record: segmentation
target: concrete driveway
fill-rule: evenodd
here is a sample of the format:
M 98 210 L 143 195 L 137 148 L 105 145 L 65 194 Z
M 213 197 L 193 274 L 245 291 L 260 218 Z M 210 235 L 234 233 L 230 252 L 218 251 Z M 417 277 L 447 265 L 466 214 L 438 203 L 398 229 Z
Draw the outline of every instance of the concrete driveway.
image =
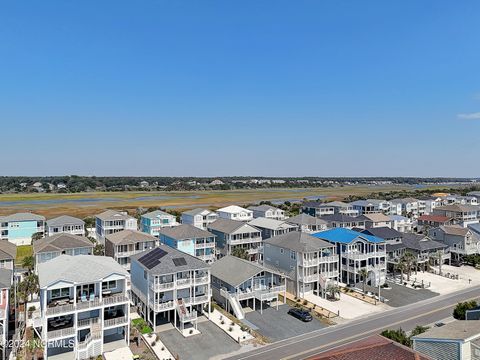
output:
M 273 342 L 285 339 L 326 327 L 327 326 L 314 318 L 311 322 L 303 322 L 295 318 L 287 313 L 291 307 L 285 304 L 280 306 L 278 311 L 273 307 L 269 307 L 263 310 L 263 314 L 260 314 L 260 311 L 252 311 L 245 314 L 247 320 L 258 328 L 257 331 L 268 339 Z
M 228 354 L 240 349 L 240 345 L 233 340 L 222 330 L 210 321 L 198 322 L 198 328 L 202 334 L 184 338 L 177 329 L 163 331 L 158 334 L 163 343 L 175 357 L 177 354 L 180 359 L 185 359 L 206 360 L 224 354 Z
M 387 282 L 391 289 L 382 289 L 381 292 L 382 297 L 384 297 L 389 300 L 385 303 L 393 307 L 398 307 L 407 305 L 412 304 L 424 300 L 432 298 L 440 294 L 431 291 L 427 289 L 414 289 L 400 285 Z

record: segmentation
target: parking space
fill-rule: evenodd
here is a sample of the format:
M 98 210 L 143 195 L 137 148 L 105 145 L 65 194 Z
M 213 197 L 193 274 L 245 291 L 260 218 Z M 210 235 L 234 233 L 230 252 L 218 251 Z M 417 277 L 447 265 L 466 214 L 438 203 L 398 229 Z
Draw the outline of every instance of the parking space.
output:
M 382 289 L 381 295 L 387 299 L 386 304 L 393 307 L 398 307 L 407 305 L 415 303 L 424 300 L 432 298 L 440 294 L 427 289 L 414 289 L 400 285 L 388 282 L 390 289 Z
M 263 310 L 263 314 L 258 311 L 253 311 L 246 313 L 246 319 L 258 328 L 257 331 L 272 342 L 281 340 L 306 333 L 326 327 L 327 326 L 314 318 L 311 322 L 304 322 L 295 318 L 287 313 L 291 307 L 288 305 L 280 305 L 278 311 L 274 308 L 269 307 Z
M 217 326 L 210 321 L 198 322 L 198 329 L 202 333 L 200 334 L 184 338 L 177 329 L 163 331 L 159 333 L 159 337 L 166 347 L 170 350 L 172 354 L 180 359 L 191 359 L 206 360 L 236 351 L 240 349 L 240 345 L 233 340 L 223 331 Z

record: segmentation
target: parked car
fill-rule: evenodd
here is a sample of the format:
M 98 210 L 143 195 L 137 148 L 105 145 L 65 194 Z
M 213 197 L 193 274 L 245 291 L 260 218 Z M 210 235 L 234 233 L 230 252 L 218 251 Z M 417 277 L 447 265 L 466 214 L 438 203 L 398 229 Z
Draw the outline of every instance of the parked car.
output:
M 296 308 L 293 308 L 288 311 L 288 314 L 298 319 L 303 321 L 304 322 L 308 322 L 313 320 L 311 319 L 313 319 L 311 315 L 308 311 Z

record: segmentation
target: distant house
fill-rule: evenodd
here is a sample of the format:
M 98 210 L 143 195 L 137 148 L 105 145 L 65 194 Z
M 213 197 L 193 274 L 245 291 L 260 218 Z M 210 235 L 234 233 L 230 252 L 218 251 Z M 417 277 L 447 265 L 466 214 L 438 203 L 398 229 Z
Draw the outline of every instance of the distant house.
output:
M 391 219 L 386 215 L 382 213 L 371 213 L 369 214 L 365 214 L 357 218 L 363 220 L 365 224 L 365 228 L 386 227 L 391 227 Z
M 57 234 L 40 239 L 33 242 L 33 251 L 35 259 L 35 269 L 38 269 L 39 264 L 44 263 L 64 254 L 73 256 L 84 255 L 92 255 L 94 246 L 92 242 L 87 238 L 83 236 L 68 234 L 70 233 L 59 233 Z
M 480 247 L 480 236 L 468 228 L 463 227 L 459 225 L 442 225 L 441 227 L 435 228 L 429 230 L 429 235 L 434 239 L 447 245 L 450 249 L 454 260 L 458 261 L 463 259 L 466 256 L 479 253 Z
M 418 217 L 417 222 L 417 226 L 418 230 L 421 230 L 427 228 L 433 228 L 441 226 L 450 225 L 453 223 L 451 218 L 446 216 L 440 215 L 433 215 L 427 214 L 429 215 L 422 215 Z
M 0 240 L 7 240 L 17 245 L 30 245 L 32 241 L 32 234 L 39 233 L 44 234 L 45 226 L 45 217 L 31 213 L 17 213 L 11 215 L 0 217 Z
M 386 280 L 386 253 L 385 240 L 380 238 L 344 228 L 337 228 L 313 234 L 313 236 L 331 243 L 337 247 L 336 251 L 339 255 L 339 278 L 341 282 L 348 284 L 356 284 L 362 281 L 360 270 L 365 269 L 368 273 L 367 281 L 373 286 L 383 285 Z
M 180 225 L 176 220 L 175 216 L 160 210 L 156 210 L 142 215 L 140 227 L 142 232 L 158 237 L 160 230 L 164 228 L 172 227 Z
M 189 224 L 201 229 L 206 230 L 207 226 L 211 223 L 218 219 L 218 214 L 214 212 L 207 209 L 198 208 L 183 212 L 181 216 L 181 224 Z
M 302 204 L 301 212 L 302 210 L 302 212 L 315 217 L 320 217 L 328 215 L 332 215 L 335 214 L 335 207 L 331 206 L 327 203 L 324 203 L 320 201 L 307 201 Z
M 170 228 L 164 228 L 159 231 L 159 238 L 162 243 L 196 257 L 208 263 L 212 263 L 215 259 L 215 235 L 205 230 L 200 229 L 190 224 L 184 224 Z
M 248 255 L 248 260 L 256 262 L 261 261 L 263 244 L 260 230 L 244 222 L 220 218 L 207 226 L 207 230 L 215 235 L 217 247 L 221 255 L 231 255 L 237 249 L 242 249 L 246 251 Z
M 262 239 L 266 239 L 275 236 L 283 234 L 288 232 L 297 230 L 298 226 L 292 224 L 285 221 L 278 220 L 267 218 L 263 218 L 259 217 L 252 220 L 247 223 L 261 230 L 262 235 Z
M 285 303 L 286 296 L 285 277 L 278 272 L 255 263 L 250 262 L 233 256 L 225 256 L 213 264 L 211 269 L 212 287 L 212 294 L 213 298 L 217 303 L 222 304 L 227 311 L 231 312 L 239 319 L 244 319 L 245 315 L 243 307 L 248 306 L 254 310 L 258 307 L 262 310 L 265 303 L 270 303 L 275 300 L 278 310 L 279 294 L 282 294 Z
M 395 205 L 399 204 L 401 207 L 401 213 L 397 213 L 396 215 L 409 215 L 409 214 L 414 216 L 419 215 L 419 207 L 418 200 L 414 198 L 403 198 L 401 199 L 394 199 L 389 202 L 392 202 L 390 203 Z
M 396 230 L 400 232 L 411 232 L 413 224 L 411 219 L 410 218 L 399 215 L 391 215 L 389 216 L 391 223 L 391 227 Z
M 103 244 L 106 236 L 123 230 L 137 230 L 137 221 L 135 217 L 129 216 L 127 212 L 121 212 L 113 210 L 108 210 L 100 214 L 96 215 L 96 239 Z
M 431 360 L 430 357 L 424 356 L 408 347 L 386 338 L 379 335 L 371 335 L 371 336 L 343 345 L 336 347 L 332 350 L 328 350 L 312 357 L 308 360 L 384 360 L 388 359 L 395 360 Z
M 432 327 L 425 332 L 412 338 L 412 349 L 432 359 L 466 360 L 468 359 L 475 360 L 480 358 L 480 329 L 478 320 L 455 320 L 440 327 Z
M 358 211 L 359 215 L 379 212 L 381 211 L 379 207 L 379 202 L 375 201 L 359 200 L 350 203 L 354 210 Z
M 85 223 L 83 220 L 73 217 L 64 215 L 46 221 L 46 235 L 50 236 L 54 235 L 58 233 L 69 233 L 73 235 L 85 235 Z
M 134 230 L 122 230 L 122 231 L 107 235 L 105 242 L 105 255 L 114 258 L 125 270 L 130 271 L 130 256 L 140 253 L 146 250 L 154 248 L 158 246 L 159 242 L 158 238 L 148 234 Z
M 224 182 L 218 179 L 214 180 L 211 182 L 210 183 L 211 186 L 224 185 Z
M 379 210 L 377 211 L 385 214 L 389 214 L 391 211 L 392 203 L 389 201 L 381 199 L 367 199 L 366 202 L 369 203 L 374 204 L 374 206 Z
M 140 187 L 143 188 L 147 188 L 149 186 L 149 182 L 145 181 L 141 181 L 140 183 Z
M 261 205 L 257 206 L 252 206 L 247 209 L 253 211 L 253 217 L 256 218 L 265 218 L 279 220 L 283 220 L 286 218 L 284 210 L 268 205 Z
M 339 201 L 335 201 L 327 203 L 326 204 L 334 209 L 334 213 L 337 214 L 342 214 L 354 217 L 358 216 L 359 214 L 358 210 L 355 210 L 351 204 Z
M 480 206 L 469 205 L 453 204 L 451 205 L 440 206 L 435 208 L 433 214 L 447 217 L 452 218 L 454 222 L 466 227 L 468 224 L 477 223 L 479 222 L 479 218 Z
M 347 215 L 341 214 L 334 214 L 332 215 L 328 215 L 321 218 L 321 220 L 326 221 L 328 225 L 328 227 L 333 228 L 365 228 L 365 218 L 361 216 L 356 217 L 352 217 Z
M 225 219 L 241 221 L 249 221 L 253 219 L 253 211 L 234 205 L 232 205 L 217 210 L 216 213 L 217 212 L 220 218 Z
M 296 231 L 266 239 L 264 247 L 264 263 L 267 267 L 281 270 L 288 275 L 287 284 L 287 290 L 298 297 L 304 298 L 307 294 L 314 294 L 320 296 L 326 295 L 326 288 L 329 282 L 338 280 L 339 272 L 339 258 L 336 251 L 336 246 L 329 242 L 320 239 L 306 233 Z
M 309 233 L 321 231 L 326 230 L 328 225 L 327 221 L 303 213 L 296 216 L 286 219 L 286 222 L 297 226 L 299 231 Z

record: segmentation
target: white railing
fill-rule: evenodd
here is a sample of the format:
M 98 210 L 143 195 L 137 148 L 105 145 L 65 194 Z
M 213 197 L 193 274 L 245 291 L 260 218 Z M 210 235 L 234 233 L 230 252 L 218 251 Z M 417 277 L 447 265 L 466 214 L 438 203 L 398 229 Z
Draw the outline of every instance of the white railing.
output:
M 175 283 L 174 282 L 162 283 L 156 283 L 152 282 L 151 284 L 150 282 L 150 288 L 154 291 L 160 291 L 172 289 L 175 287 Z
M 101 306 L 102 304 L 101 300 L 97 297 L 90 301 L 91 300 L 77 302 L 77 306 L 76 304 L 77 309 L 81 310 L 82 309 L 86 309 L 90 308 L 97 307 Z
M 231 239 L 227 240 L 227 243 L 231 245 L 245 244 L 250 243 L 261 243 L 262 239 L 258 237 L 255 237 L 251 238 L 237 239 L 235 240 Z
M 155 304 L 154 302 L 150 301 L 150 307 L 156 312 L 160 312 L 173 309 L 175 306 L 173 301 L 170 301 L 162 303 L 157 303 Z
M 207 295 L 202 295 L 200 296 L 195 296 L 193 299 L 193 303 L 196 304 L 202 303 L 204 302 L 208 302 L 209 298 L 209 296 Z
M 58 330 L 48 331 L 47 334 L 47 339 L 50 340 L 56 338 L 66 337 L 67 336 L 71 336 L 75 334 L 75 328 L 73 327 L 69 327 L 71 328 L 67 328 Z
M 90 318 L 86 319 L 78 320 L 77 327 L 89 327 L 94 324 L 96 324 L 99 322 L 99 318 L 97 317 L 95 318 Z
M 99 332 L 94 332 L 87 334 L 87 335 L 84 340 L 84 341 L 78 343 L 78 350 L 85 350 L 89 345 L 92 341 L 97 340 L 101 338 L 101 333 Z
M 310 282 L 317 281 L 319 280 L 319 276 L 318 274 L 306 275 L 302 275 L 302 273 L 299 277 L 300 281 L 305 282 Z
M 128 319 L 125 315 L 124 317 L 115 318 L 113 319 L 109 319 L 104 321 L 104 327 L 118 326 L 127 324 L 128 323 Z
M 134 255 L 143 251 L 144 250 L 132 250 L 128 251 L 117 251 L 115 255 L 117 257 L 126 257 Z
M 188 278 L 184 279 L 180 279 L 176 280 L 177 287 L 178 286 L 190 286 L 191 282 L 191 278 Z
M 181 322 L 189 322 L 194 321 L 197 317 L 197 311 L 195 310 L 192 311 L 186 314 L 179 312 L 179 317 Z
M 68 305 L 64 305 L 52 307 L 48 307 L 46 310 L 46 315 L 55 315 L 63 313 L 73 312 L 75 309 L 75 305 L 73 304 L 66 304 Z
M 208 283 L 209 279 L 209 276 L 207 275 L 203 275 L 205 276 L 201 276 L 195 277 L 195 284 L 201 284 Z
M 311 266 L 315 266 L 319 264 L 319 259 L 317 258 L 313 258 L 315 259 L 303 259 L 302 264 L 303 267 Z
M 214 248 L 215 247 L 215 243 L 213 242 L 209 243 L 196 243 L 195 246 L 196 250 L 197 249 Z
M 102 302 L 106 305 L 112 305 L 118 303 L 127 302 L 129 301 L 128 297 L 123 294 L 119 294 L 117 295 L 113 295 L 102 299 Z

